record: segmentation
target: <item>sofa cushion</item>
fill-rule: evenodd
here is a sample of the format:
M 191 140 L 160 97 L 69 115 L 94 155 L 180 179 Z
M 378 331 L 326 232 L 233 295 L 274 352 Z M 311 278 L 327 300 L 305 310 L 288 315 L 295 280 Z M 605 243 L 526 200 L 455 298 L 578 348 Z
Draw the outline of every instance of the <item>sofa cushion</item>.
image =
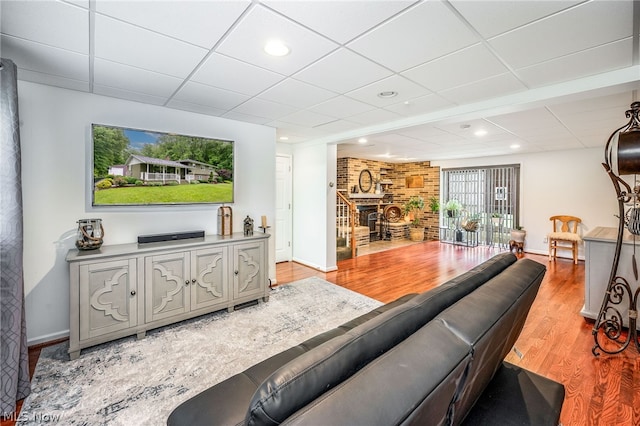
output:
M 368 364 L 359 372 L 301 408 L 286 419 L 282 424 L 289 425 L 394 425 L 402 424 L 431 425 L 446 424 L 448 407 L 455 394 L 458 384 L 462 379 L 471 357 L 468 344 L 461 340 L 440 323 L 430 322 L 403 342 Z
M 247 413 L 247 424 L 277 424 L 330 389 L 346 380 L 373 360 L 413 334 L 445 309 L 453 304 L 514 263 L 517 259 L 513 254 L 504 253 L 494 257 L 469 271 L 430 291 L 417 295 L 407 302 L 392 309 L 388 310 L 345 333 L 330 340 L 303 354 L 276 371 L 256 390 Z
M 456 398 L 451 407 L 451 423 L 458 424 L 476 402 L 515 343 L 521 331 L 546 270 L 546 266 L 528 259 L 524 259 L 487 282 L 459 303 L 444 311 L 435 321 L 440 321 L 456 335 L 471 346 L 472 359 L 465 380 L 461 382 Z

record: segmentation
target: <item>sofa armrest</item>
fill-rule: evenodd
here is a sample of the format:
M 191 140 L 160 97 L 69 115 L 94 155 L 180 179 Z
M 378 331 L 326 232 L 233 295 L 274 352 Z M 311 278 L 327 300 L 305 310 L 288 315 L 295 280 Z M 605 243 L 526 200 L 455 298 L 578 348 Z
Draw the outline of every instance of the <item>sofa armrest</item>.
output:
M 554 426 L 558 426 L 565 393 L 564 385 L 504 361 L 493 378 L 467 416 L 461 424 L 466 426 L 483 425 Z

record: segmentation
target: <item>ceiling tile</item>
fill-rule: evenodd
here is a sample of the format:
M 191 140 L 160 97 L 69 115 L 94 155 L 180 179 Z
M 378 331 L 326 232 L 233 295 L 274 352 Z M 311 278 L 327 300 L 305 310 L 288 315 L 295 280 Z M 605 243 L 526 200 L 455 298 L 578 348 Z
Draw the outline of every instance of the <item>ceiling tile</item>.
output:
M 267 1 L 263 3 L 303 25 L 323 34 L 339 43 L 343 44 L 349 41 L 378 24 L 391 17 L 415 2 L 415 0 L 377 1 L 292 1 Z
M 310 127 L 314 127 L 334 121 L 336 120 L 332 117 L 309 111 L 301 110 L 303 111 L 297 111 L 293 113 L 286 116 L 280 118 L 280 122 L 281 121 L 301 126 Z
M 455 1 L 451 3 L 472 26 L 485 38 L 489 38 L 550 15 L 579 3 L 584 0 L 571 1 L 567 0 L 557 1 L 523 0 L 515 1 L 476 0 L 472 1 Z
M 222 117 L 230 119 L 235 120 L 257 124 L 263 125 L 269 123 L 270 119 L 262 117 L 253 116 L 239 113 L 234 111 L 230 111 L 223 114 Z
M 430 93 L 427 89 L 401 76 L 395 75 L 347 93 L 347 96 L 378 107 L 382 107 L 413 99 Z M 397 92 L 396 96 L 389 98 L 378 97 L 378 94 L 387 91 L 392 91 Z
M 141 93 L 166 98 L 170 97 L 177 88 L 181 85 L 183 80 L 174 77 L 120 64 L 97 58 L 94 61 L 94 84 L 122 89 L 128 91 Z
M 337 96 L 336 94 L 327 90 L 290 78 L 288 78 L 269 89 L 259 95 L 259 98 L 265 100 L 293 106 L 300 108 L 305 108 L 322 102 Z
M 508 73 L 486 79 L 462 86 L 440 92 L 438 93 L 443 97 L 459 104 L 470 103 L 524 91 L 527 88 L 511 74 Z
M 375 107 L 350 98 L 345 96 L 338 96 L 313 106 L 308 110 L 318 113 L 337 118 L 344 118 L 375 109 Z
M 187 82 L 173 97 L 175 100 L 207 106 L 222 110 L 230 110 L 249 99 L 248 96 L 226 90 L 221 89 L 194 82 Z
M 218 52 L 282 74 L 290 75 L 327 54 L 338 47 L 338 45 L 307 29 L 271 11 L 260 5 L 255 5 L 240 21 L 233 31 L 222 42 L 216 49 Z M 266 54 L 263 49 L 265 43 L 272 39 L 278 39 L 285 43 L 290 49 L 290 53 L 282 57 L 273 57 Z
M 632 59 L 629 53 L 632 49 L 632 37 L 625 39 L 548 61 L 516 70 L 519 77 L 531 88 L 544 86 L 627 67 L 632 65 Z
M 406 101 L 400 102 L 384 107 L 384 109 L 406 116 L 418 115 L 436 111 L 449 107 L 455 106 L 455 104 L 435 94 L 429 94 L 424 96 L 419 97 Z
M 520 137 L 533 136 L 561 134 L 566 133 L 566 129 L 554 115 L 547 108 L 539 108 L 529 110 L 494 116 L 487 119 L 488 121 L 497 125 Z
M 12 59 L 19 68 L 36 72 L 85 82 L 89 82 L 89 59 L 87 55 L 81 54 L 75 52 L 17 38 L 4 35 L 0 37 L 0 47 L 3 57 Z M 19 74 L 17 78 L 22 78 Z
M 160 97 L 142 93 L 134 92 L 114 87 L 105 86 L 97 84 L 94 84 L 93 89 L 93 93 L 117 98 L 124 99 L 155 105 L 163 105 L 167 99 L 166 97 Z
M 95 57 L 101 58 L 177 77 L 184 78 L 188 76 L 196 65 L 201 61 L 207 52 L 205 49 L 128 24 L 100 15 L 96 15 L 95 23 Z
M 346 49 L 341 48 L 299 72 L 294 75 L 295 78 L 318 86 L 327 88 L 338 93 L 344 93 L 361 87 L 387 77 L 391 76 L 393 72 Z
M 234 109 L 233 112 L 254 116 L 267 118 L 271 120 L 276 120 L 284 116 L 292 113 L 296 110 L 294 107 L 256 98 L 252 98 Z
M 87 81 L 76 80 L 58 76 L 33 71 L 19 68 L 17 75 L 19 80 L 37 83 L 57 87 L 73 90 L 88 92 L 90 91 L 89 82 Z
M 472 46 L 403 72 L 402 75 L 416 82 L 433 91 L 439 91 L 470 83 L 507 72 L 507 68 L 482 44 Z
M 500 56 L 514 68 L 520 68 L 628 37 L 632 34 L 633 1 L 593 1 L 584 3 L 578 6 L 550 17 L 522 27 L 492 39 L 489 42 Z
M 175 99 L 171 99 L 165 106 L 176 109 L 198 113 L 206 115 L 217 116 L 222 116 L 226 111 L 221 109 L 203 105 L 187 102 L 179 101 Z
M 348 47 L 395 71 L 399 72 L 476 43 L 480 40 L 442 2 L 430 1 L 418 5 L 390 20 L 368 33 L 348 44 Z
M 213 53 L 192 76 L 191 80 L 212 86 L 222 88 L 244 94 L 253 96 L 263 91 L 285 78 L 283 75 L 257 67 L 247 63 L 215 53 Z
M 101 13 L 156 32 L 209 49 L 213 47 L 240 16 L 251 3 L 247 0 L 221 1 L 105 1 L 98 0 L 96 4 L 96 11 Z
M 87 10 L 66 3 L 49 1 L 3 1 L 1 5 L 0 26 L 1 33 L 83 54 L 89 54 L 89 15 Z
M 349 121 L 351 121 L 362 124 L 367 125 L 378 124 L 382 122 L 386 122 L 396 120 L 402 117 L 401 116 L 392 112 L 381 109 L 377 109 L 369 111 L 349 117 Z
M 338 132 L 342 132 L 352 130 L 360 127 L 360 124 L 352 122 L 346 120 L 342 120 L 338 119 L 330 122 L 314 126 L 314 129 L 324 134 L 330 134 Z
M 586 113 L 592 113 L 601 114 L 601 110 L 608 110 L 614 108 L 619 108 L 619 116 L 622 121 L 624 118 L 624 113 L 629 107 L 633 101 L 633 96 L 631 92 L 625 91 L 625 92 L 579 100 L 580 101 L 566 102 L 548 107 L 554 114 L 563 119 L 568 115 L 578 114 L 582 116 Z

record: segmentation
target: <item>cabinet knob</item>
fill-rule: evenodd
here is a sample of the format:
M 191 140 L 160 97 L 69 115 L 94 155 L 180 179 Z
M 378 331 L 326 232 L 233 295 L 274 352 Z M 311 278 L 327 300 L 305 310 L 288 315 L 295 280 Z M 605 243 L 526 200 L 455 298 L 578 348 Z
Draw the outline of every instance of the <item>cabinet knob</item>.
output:
M 190 285 L 189 284 L 189 280 L 186 280 L 185 283 L 186 286 Z
M 195 284 L 197 280 L 194 278 L 190 281 L 194 284 Z
M 237 271 L 236 269 L 234 272 L 235 275 L 238 275 L 239 273 L 238 269 Z
M 137 295 L 136 294 L 136 291 L 135 290 L 131 290 L 130 294 L 133 296 Z

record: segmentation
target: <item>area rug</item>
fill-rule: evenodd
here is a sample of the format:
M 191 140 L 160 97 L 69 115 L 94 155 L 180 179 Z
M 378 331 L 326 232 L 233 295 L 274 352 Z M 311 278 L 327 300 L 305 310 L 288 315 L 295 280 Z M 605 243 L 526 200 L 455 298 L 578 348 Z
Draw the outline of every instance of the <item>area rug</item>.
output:
M 25 401 L 17 424 L 24 425 L 47 422 L 71 425 L 165 425 L 170 412 L 179 404 L 203 390 L 269 357 L 324 331 L 333 328 L 381 305 L 379 302 L 314 277 L 277 287 L 271 293 L 269 302 L 247 307 L 230 313 L 222 311 L 149 332 L 145 339 L 127 338 L 83 350 L 78 360 L 69 361 L 67 342 L 43 349 L 32 380 L 32 393 Z

